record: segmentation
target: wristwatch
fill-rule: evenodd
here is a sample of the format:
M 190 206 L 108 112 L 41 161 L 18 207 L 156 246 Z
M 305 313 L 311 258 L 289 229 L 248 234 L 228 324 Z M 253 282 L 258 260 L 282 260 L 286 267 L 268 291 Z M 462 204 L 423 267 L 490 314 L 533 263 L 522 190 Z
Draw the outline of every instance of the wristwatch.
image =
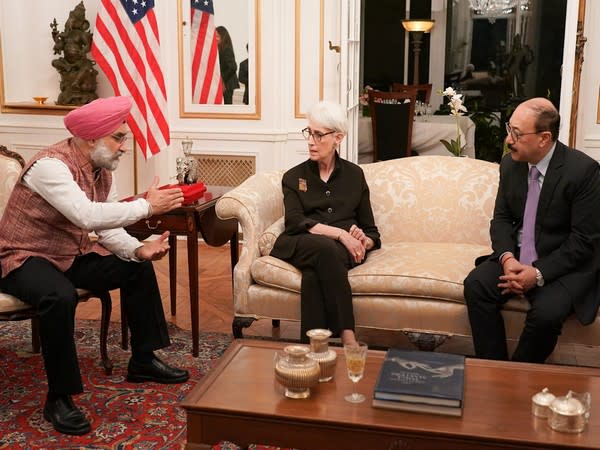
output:
M 542 274 L 538 268 L 535 268 L 536 274 L 536 283 L 537 287 L 543 287 L 545 282 Z

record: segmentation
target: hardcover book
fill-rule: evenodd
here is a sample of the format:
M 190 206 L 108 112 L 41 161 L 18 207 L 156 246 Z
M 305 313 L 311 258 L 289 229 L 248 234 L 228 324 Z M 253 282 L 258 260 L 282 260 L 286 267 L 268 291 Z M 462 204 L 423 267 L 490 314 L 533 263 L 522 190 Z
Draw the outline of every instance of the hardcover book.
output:
M 464 381 L 464 355 L 394 349 L 389 349 L 384 360 L 374 391 L 374 399 L 379 400 L 442 406 L 453 408 L 462 408 Z
M 399 410 L 428 413 L 455 416 L 462 416 L 462 408 L 458 407 L 452 407 L 419 403 L 413 403 L 398 401 L 393 401 L 373 399 L 372 406 L 376 408 Z

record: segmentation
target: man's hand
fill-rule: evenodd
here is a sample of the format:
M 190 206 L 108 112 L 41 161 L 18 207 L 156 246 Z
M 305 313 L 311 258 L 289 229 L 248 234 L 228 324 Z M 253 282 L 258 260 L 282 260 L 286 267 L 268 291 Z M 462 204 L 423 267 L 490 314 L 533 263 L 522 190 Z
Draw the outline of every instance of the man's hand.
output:
M 500 282 L 497 286 L 502 289 L 502 294 L 507 294 L 511 293 L 517 295 L 523 295 L 523 294 L 536 286 L 536 272 L 534 266 L 524 265 L 522 264 L 513 257 L 511 257 L 504 260 L 503 267 L 504 271 L 504 275 L 500 276 Z
M 159 215 L 167 212 L 182 206 L 183 202 L 183 191 L 179 188 L 173 188 L 160 190 L 158 189 L 159 177 L 155 177 L 153 183 L 148 189 L 146 199 L 151 205 L 153 215 Z
M 140 247 L 135 250 L 135 255 L 138 259 L 147 261 L 151 261 L 158 260 L 162 258 L 168 253 L 169 249 L 168 239 L 170 232 L 166 230 L 159 238 L 155 240 L 146 242 Z

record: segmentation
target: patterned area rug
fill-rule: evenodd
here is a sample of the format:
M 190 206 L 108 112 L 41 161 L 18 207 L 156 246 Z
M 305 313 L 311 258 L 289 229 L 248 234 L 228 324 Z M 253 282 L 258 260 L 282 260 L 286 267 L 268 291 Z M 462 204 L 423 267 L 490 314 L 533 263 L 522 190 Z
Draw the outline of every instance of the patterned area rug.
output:
M 104 449 L 181 449 L 186 443 L 186 413 L 178 404 L 213 365 L 231 342 L 231 336 L 218 333 L 200 333 L 199 358 L 191 357 L 191 333 L 169 324 L 172 346 L 156 353 L 169 364 L 189 369 L 191 377 L 187 383 L 176 385 L 163 385 L 155 383 L 128 383 L 125 379 L 130 353 L 120 348 L 120 324 L 112 322 L 109 334 L 109 355 L 114 363 L 113 375 L 106 376 L 99 357 L 99 321 L 77 320 L 76 339 L 80 365 L 84 386 L 84 393 L 74 397 L 75 402 L 92 422 L 92 431 L 85 436 L 69 436 L 58 433 L 41 416 L 47 390 L 46 380 L 41 355 L 31 353 L 31 334 L 29 321 L 0 323 L 0 448 L 21 449 L 72 449 L 81 448 Z

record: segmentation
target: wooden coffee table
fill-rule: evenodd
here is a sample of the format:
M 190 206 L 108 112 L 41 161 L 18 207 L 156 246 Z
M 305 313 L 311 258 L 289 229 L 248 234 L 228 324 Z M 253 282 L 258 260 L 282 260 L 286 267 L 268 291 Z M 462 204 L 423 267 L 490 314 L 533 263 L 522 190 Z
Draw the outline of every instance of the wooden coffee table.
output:
M 187 413 L 188 449 L 206 448 L 221 440 L 228 440 L 244 447 L 253 443 L 308 449 L 331 449 L 463 450 L 486 449 L 600 449 L 600 373 L 598 369 L 564 366 L 500 362 L 467 358 L 463 417 L 455 417 L 377 409 L 370 405 L 374 385 L 386 352 L 369 351 L 364 377 L 357 389 L 369 398 L 363 404 L 350 404 L 344 400 L 344 395 L 352 391 L 352 385 L 346 374 L 343 353 L 338 347 L 338 362 L 334 381 L 317 385 L 309 399 L 294 400 L 284 397 L 283 390 L 274 378 L 273 357 L 276 350 L 281 350 L 286 344 L 245 339 L 235 341 L 217 364 L 188 395 L 182 404 Z M 557 395 L 565 395 L 569 389 L 579 392 L 591 391 L 592 405 L 590 421 L 582 434 L 555 433 L 544 420 L 531 415 L 531 396 L 545 387 Z

